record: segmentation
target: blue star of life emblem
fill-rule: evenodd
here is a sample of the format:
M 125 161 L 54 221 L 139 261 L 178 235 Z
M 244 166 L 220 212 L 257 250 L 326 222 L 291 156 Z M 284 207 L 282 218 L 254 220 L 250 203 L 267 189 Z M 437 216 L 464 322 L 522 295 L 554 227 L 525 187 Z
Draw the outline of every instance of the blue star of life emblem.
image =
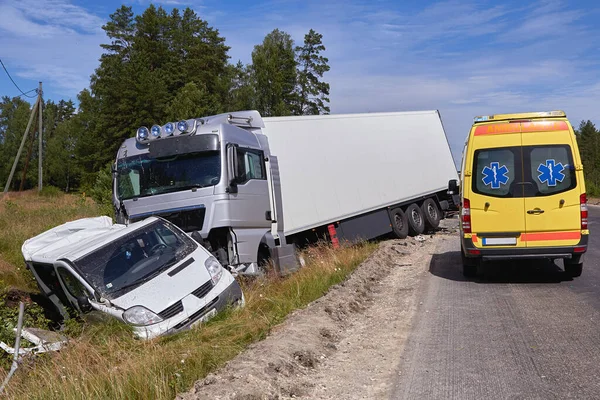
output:
M 509 179 L 508 175 L 508 168 L 504 165 L 500 166 L 499 162 L 492 162 L 489 167 L 485 166 L 482 171 L 484 175 L 482 179 L 485 185 L 489 185 L 493 189 L 499 189 L 502 185 L 506 185 Z
M 557 182 L 562 182 L 566 175 L 562 172 L 565 168 L 561 162 L 557 163 L 552 159 L 549 160 L 546 160 L 545 164 L 540 164 L 537 170 L 540 174 L 538 175 L 538 179 L 542 184 L 545 183 L 551 187 L 556 186 Z

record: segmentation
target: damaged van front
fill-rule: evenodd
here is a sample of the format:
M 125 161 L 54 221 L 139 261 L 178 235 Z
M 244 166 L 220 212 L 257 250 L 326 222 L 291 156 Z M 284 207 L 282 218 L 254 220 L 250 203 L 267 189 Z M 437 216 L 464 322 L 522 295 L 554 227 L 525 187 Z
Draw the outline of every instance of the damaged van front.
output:
M 32 271 L 41 290 L 56 306 L 63 316 L 68 317 L 67 308 L 80 313 L 85 313 L 96 310 L 109 314 L 131 325 L 136 335 L 146 339 L 181 331 L 204 321 L 230 305 L 244 305 L 244 297 L 237 281 L 210 253 L 176 226 L 159 217 L 153 217 L 128 225 L 113 224 L 108 217 L 82 219 L 59 226 L 26 241 L 21 248 L 28 268 Z

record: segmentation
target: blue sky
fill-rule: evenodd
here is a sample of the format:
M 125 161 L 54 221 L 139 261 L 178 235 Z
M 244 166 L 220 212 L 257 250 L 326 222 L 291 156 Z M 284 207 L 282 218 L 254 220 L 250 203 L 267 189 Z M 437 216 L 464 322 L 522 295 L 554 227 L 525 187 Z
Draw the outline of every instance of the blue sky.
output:
M 331 84 L 331 113 L 343 113 L 439 109 L 453 151 L 458 163 L 463 142 L 474 116 L 485 114 L 563 109 L 576 127 L 582 119 L 589 119 L 600 127 L 600 23 L 600 4 L 594 1 L 440 1 L 297 1 L 275 0 L 264 2 L 201 0 L 165 0 L 153 2 L 168 9 L 190 7 L 221 32 L 230 48 L 231 62 L 249 62 L 252 49 L 267 33 L 276 28 L 286 31 L 300 44 L 310 28 L 323 34 L 331 69 L 324 78 Z M 99 45 L 108 42 L 101 27 L 123 2 L 108 0 L 0 0 L 0 57 L 18 84 L 25 91 L 35 88 L 43 80 L 45 97 L 57 101 L 63 98 L 76 100 L 77 93 L 89 85 L 89 77 L 96 67 L 102 50 Z M 0 95 L 14 96 L 20 94 L 0 70 Z M 140 14 L 149 4 L 149 0 L 124 1 Z

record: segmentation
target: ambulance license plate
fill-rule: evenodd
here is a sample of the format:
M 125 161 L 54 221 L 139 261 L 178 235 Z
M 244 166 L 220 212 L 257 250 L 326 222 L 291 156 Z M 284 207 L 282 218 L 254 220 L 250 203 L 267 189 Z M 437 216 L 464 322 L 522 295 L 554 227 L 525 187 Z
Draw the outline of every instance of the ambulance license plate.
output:
M 484 238 L 483 237 L 482 242 L 484 246 L 505 245 L 516 245 L 518 240 L 514 237 L 504 237 L 506 238 L 499 237 L 495 237 L 493 238 Z

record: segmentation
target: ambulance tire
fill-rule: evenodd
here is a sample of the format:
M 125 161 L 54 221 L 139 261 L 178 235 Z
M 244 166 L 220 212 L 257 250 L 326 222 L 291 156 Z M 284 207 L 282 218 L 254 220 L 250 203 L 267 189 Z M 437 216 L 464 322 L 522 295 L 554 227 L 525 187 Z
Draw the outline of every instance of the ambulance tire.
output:
M 421 209 L 417 204 L 413 203 L 407 207 L 405 212 L 407 216 L 408 221 L 409 233 L 410 236 L 416 236 L 422 234 L 425 230 L 425 219 L 423 213 Z
M 568 276 L 573 277 L 577 277 L 581 276 L 582 272 L 583 263 L 567 263 L 565 260 L 564 269 L 565 271 Z
M 440 210 L 434 200 L 430 198 L 426 198 L 421 207 L 427 229 L 432 230 L 438 228 L 441 218 Z
M 392 229 L 392 233 L 395 238 L 399 239 L 403 239 L 408 236 L 409 230 L 408 220 L 406 215 L 401 208 L 396 208 L 391 210 L 390 214 Z

